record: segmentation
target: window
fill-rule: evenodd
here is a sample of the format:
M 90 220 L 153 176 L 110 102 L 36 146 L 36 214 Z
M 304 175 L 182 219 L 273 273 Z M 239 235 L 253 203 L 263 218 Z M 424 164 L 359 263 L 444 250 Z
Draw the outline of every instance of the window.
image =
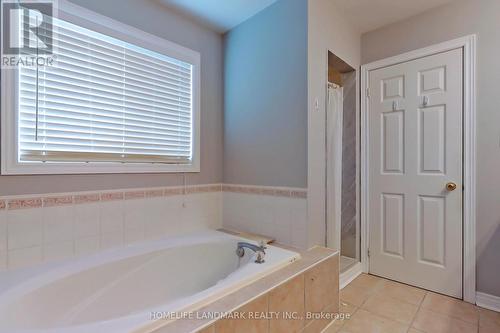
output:
M 51 66 L 20 66 L 8 75 L 8 84 L 15 92 L 10 102 L 2 106 L 2 125 L 5 120 L 15 123 L 7 131 L 9 147 L 3 147 L 2 170 L 6 174 L 27 173 L 158 172 L 199 171 L 198 106 L 199 57 L 197 53 L 85 10 L 86 16 L 83 20 L 60 10 L 58 18 L 53 19 L 53 33 L 55 64 Z M 96 25 L 96 15 L 104 23 Z M 79 6 L 75 11 L 83 12 Z M 104 29 L 107 33 L 97 32 Z

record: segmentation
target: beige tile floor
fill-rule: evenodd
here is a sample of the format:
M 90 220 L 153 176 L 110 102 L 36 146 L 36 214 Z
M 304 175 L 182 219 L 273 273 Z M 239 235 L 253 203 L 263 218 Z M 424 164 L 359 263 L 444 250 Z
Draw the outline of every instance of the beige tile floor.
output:
M 350 318 L 336 321 L 323 332 L 325 333 L 470 333 L 500 333 L 500 313 L 490 311 L 456 299 L 370 275 L 362 274 L 340 292 L 341 312 L 351 314 Z

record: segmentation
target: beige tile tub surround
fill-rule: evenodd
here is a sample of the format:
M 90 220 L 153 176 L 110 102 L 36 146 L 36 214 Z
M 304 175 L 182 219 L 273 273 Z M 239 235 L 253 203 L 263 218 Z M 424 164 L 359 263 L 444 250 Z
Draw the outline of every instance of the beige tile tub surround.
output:
M 317 247 L 301 253 L 301 259 L 261 279 L 198 310 L 197 314 L 238 312 L 244 314 L 252 311 L 274 313 L 292 312 L 303 313 L 309 309 L 318 312 L 338 313 L 339 309 L 338 292 L 339 285 L 338 273 L 339 257 L 338 252 L 325 248 Z M 283 320 L 282 316 L 249 320 L 223 319 L 214 322 L 208 319 L 194 319 L 178 320 L 158 329 L 153 333 L 185 333 L 189 332 L 208 333 L 294 333 L 316 333 L 321 332 L 332 320 L 305 320 L 305 318 L 294 320 Z
M 305 274 L 301 274 L 277 287 L 269 292 L 269 311 L 283 314 L 286 312 L 295 312 L 299 314 L 299 316 L 303 317 L 305 313 L 305 303 L 304 299 L 305 281 Z M 281 318 L 270 321 L 269 326 L 270 332 L 299 332 L 305 327 L 305 320 L 288 320 Z
M 321 264 L 313 267 L 304 273 L 305 282 L 305 312 L 317 313 L 322 311 L 328 307 L 332 303 L 331 300 L 339 298 L 339 291 L 338 282 L 339 276 L 338 265 L 330 264 Z
M 259 318 L 246 318 L 245 320 L 237 319 L 224 319 L 220 320 L 215 323 L 215 332 L 219 333 L 254 332 L 268 332 L 269 322 L 267 319 Z M 265 294 L 245 305 L 237 310 L 238 311 L 246 314 L 251 313 L 267 313 L 269 310 L 269 294 Z
M 353 314 L 349 320 L 340 320 L 335 322 L 326 329 L 324 333 L 362 333 L 381 332 L 386 333 L 397 332 L 420 333 L 464 333 L 473 332 L 485 333 L 500 332 L 500 313 L 484 309 L 459 300 L 410 286 L 366 274 L 362 274 L 349 285 L 340 292 L 341 312 L 348 312 Z

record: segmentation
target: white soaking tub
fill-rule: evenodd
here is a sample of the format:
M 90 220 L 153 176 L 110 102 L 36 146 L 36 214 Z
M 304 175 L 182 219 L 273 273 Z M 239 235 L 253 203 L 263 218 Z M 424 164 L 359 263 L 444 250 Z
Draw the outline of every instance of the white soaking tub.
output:
M 237 242 L 245 239 L 215 231 L 206 231 L 195 234 L 153 241 L 54 264 L 48 264 L 25 270 L 0 273 L 0 333 L 107 333 L 146 332 L 160 323 L 152 318 L 152 312 L 168 313 L 192 310 L 204 305 L 288 264 L 299 258 L 297 253 L 271 246 L 266 251 L 265 262 L 261 264 L 254 263 L 254 253 L 248 249 L 241 260 L 236 254 Z M 160 322 L 165 325 L 165 317 Z

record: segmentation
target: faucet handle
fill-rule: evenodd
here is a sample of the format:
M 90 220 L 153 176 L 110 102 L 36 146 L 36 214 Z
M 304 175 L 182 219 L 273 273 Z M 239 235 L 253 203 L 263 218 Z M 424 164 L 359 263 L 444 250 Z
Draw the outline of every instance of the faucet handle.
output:
M 255 263 L 256 263 L 260 264 L 265 262 L 264 258 L 265 254 L 266 253 L 262 252 L 258 251 L 259 252 L 256 252 L 257 259 L 256 257 Z
M 264 240 L 260 240 L 259 245 L 262 249 L 267 249 L 266 242 Z

